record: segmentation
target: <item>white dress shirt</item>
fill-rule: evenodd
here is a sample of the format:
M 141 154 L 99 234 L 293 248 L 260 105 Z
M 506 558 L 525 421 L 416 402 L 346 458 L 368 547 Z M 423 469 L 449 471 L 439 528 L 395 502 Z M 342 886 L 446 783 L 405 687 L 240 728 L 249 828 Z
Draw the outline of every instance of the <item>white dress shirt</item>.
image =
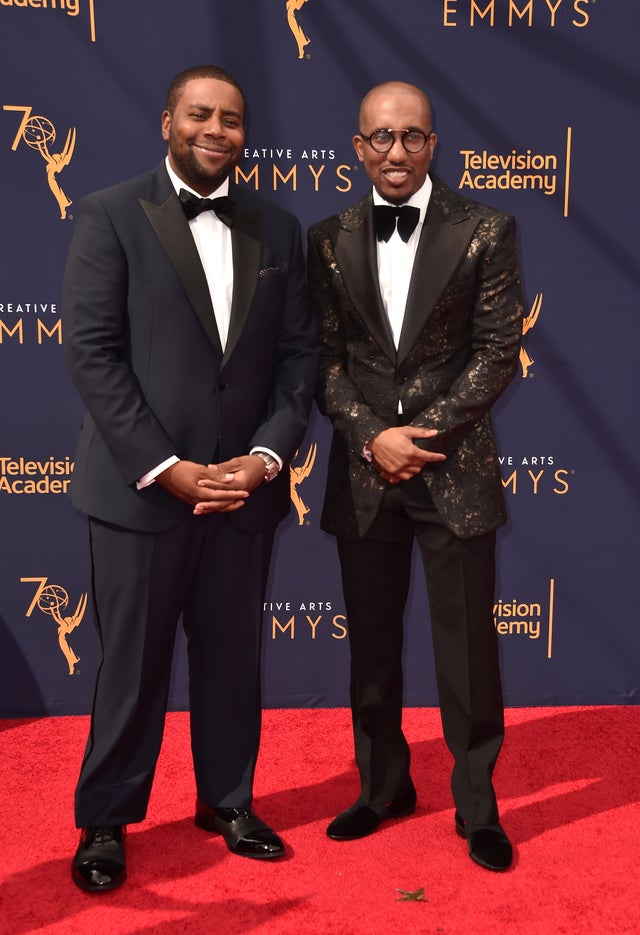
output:
M 233 265 L 231 231 L 228 225 L 222 222 L 213 210 L 203 212 L 188 222 L 205 273 L 223 352 L 225 348 L 228 335 L 233 291 Z M 172 169 L 167 158 L 166 165 L 169 176 L 177 194 L 184 189 L 199 198 L 202 197 L 179 178 Z M 229 195 L 229 181 L 227 177 L 218 188 L 207 197 L 211 199 Z
M 422 230 L 432 189 L 431 178 L 427 175 L 423 186 L 413 194 L 405 204 L 419 208 L 420 216 L 417 224 L 406 244 L 401 238 L 396 228 L 388 241 L 377 241 L 377 257 L 379 285 L 383 303 L 390 325 L 396 349 L 398 348 L 404 319 L 409 288 L 418 244 Z M 383 199 L 374 188 L 373 193 L 373 205 L 387 205 L 391 203 Z M 398 412 L 402 414 L 402 403 L 398 401 Z
M 383 302 L 391 328 L 396 349 L 399 344 L 414 261 L 432 189 L 431 179 L 427 176 L 423 186 L 404 204 L 420 208 L 420 218 L 408 242 L 404 242 L 396 229 L 388 241 L 377 241 L 377 254 L 379 285 Z M 373 205 L 390 205 L 378 193 L 374 187 L 373 194 Z

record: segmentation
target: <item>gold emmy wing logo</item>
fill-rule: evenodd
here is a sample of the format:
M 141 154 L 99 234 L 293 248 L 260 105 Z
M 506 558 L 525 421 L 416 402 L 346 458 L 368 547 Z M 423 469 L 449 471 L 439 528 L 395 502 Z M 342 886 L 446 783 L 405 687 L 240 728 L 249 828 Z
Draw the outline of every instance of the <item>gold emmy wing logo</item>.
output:
M 530 311 L 523 321 L 523 337 L 535 326 L 541 309 L 543 296 L 539 292 L 535 297 Z M 523 345 L 519 355 L 523 378 L 528 377 L 528 372 L 534 361 L 529 355 Z
M 298 526 L 304 525 L 304 518 L 310 509 L 304 502 L 298 492 L 297 488 L 311 473 L 316 459 L 317 451 L 317 444 L 313 443 L 309 448 L 307 455 L 303 464 L 299 466 L 290 465 L 290 483 L 291 499 L 298 515 Z M 297 457 L 298 453 L 297 451 L 294 457 Z
M 39 152 L 44 161 L 48 184 L 60 210 L 60 218 L 65 219 L 67 215 L 67 209 L 72 203 L 58 183 L 57 176 L 71 161 L 74 152 L 76 140 L 76 128 L 69 129 L 64 146 L 60 152 L 50 152 L 57 137 L 55 125 L 46 117 L 32 114 L 32 107 L 4 105 L 3 110 L 23 112 L 23 116 L 12 146 L 12 151 L 16 150 L 22 140 L 30 148 Z
M 288 25 L 296 41 L 298 49 L 298 59 L 304 59 L 304 50 L 311 40 L 305 34 L 297 20 L 296 14 L 308 0 L 286 0 L 286 8 Z
M 31 582 L 38 584 L 35 594 L 25 615 L 28 619 L 36 607 L 45 615 L 52 617 L 58 628 L 57 632 L 59 647 L 67 662 L 69 675 L 73 675 L 77 664 L 80 660 L 68 642 L 68 637 L 81 623 L 87 607 L 87 594 L 82 594 L 73 615 L 63 615 L 64 610 L 69 606 L 69 594 L 61 585 L 47 583 L 48 577 L 24 577 L 19 580 L 26 583 Z

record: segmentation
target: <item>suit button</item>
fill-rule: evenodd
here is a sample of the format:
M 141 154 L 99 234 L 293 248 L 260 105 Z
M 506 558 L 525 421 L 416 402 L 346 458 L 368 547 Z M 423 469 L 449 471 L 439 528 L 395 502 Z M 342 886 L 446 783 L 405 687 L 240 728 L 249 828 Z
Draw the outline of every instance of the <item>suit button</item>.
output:
M 227 384 L 224 382 L 220 382 L 218 385 L 218 389 L 219 391 L 223 391 L 227 388 Z

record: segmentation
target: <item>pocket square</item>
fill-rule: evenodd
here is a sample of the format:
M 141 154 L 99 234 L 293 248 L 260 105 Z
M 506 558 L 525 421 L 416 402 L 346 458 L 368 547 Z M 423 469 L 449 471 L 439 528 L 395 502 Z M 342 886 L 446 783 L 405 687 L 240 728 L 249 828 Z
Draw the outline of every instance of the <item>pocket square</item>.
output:
M 283 272 L 280 268 L 274 267 L 270 267 L 259 270 L 259 278 L 263 279 L 283 274 Z

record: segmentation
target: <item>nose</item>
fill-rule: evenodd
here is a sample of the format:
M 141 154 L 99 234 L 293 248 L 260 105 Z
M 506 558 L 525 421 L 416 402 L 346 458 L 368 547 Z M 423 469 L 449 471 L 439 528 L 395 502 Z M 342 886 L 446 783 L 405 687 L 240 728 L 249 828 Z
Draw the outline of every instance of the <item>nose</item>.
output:
M 405 162 L 405 150 L 400 135 L 395 135 L 394 138 L 393 144 L 387 153 L 387 157 L 391 160 Z
M 225 135 L 225 130 L 224 125 L 221 120 L 216 114 L 212 114 L 204 128 L 204 133 L 211 136 L 220 137 Z

